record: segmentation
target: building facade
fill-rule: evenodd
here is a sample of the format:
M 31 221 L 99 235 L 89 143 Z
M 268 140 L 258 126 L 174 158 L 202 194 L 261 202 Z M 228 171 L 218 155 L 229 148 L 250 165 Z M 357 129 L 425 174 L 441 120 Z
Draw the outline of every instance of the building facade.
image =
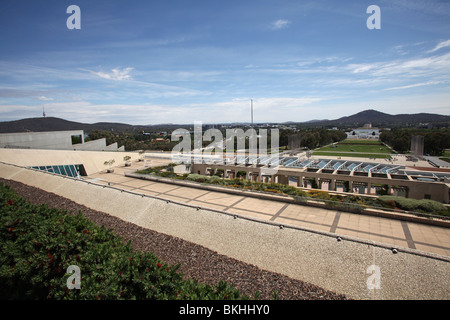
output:
M 301 188 L 311 188 L 313 180 L 318 189 L 334 192 L 347 192 L 365 195 L 377 195 L 382 188 L 384 193 L 416 199 L 429 199 L 444 203 L 449 203 L 450 193 L 450 170 L 428 171 L 429 167 L 421 170 L 392 165 L 384 165 L 375 163 L 339 160 L 326 159 L 312 160 L 287 157 L 281 158 L 275 174 L 267 174 L 264 166 L 256 164 L 236 164 L 232 162 L 227 164 L 192 163 L 191 172 L 206 175 L 214 174 L 218 169 L 223 170 L 225 178 L 235 178 L 239 176 L 249 180 L 270 183 L 293 184 Z

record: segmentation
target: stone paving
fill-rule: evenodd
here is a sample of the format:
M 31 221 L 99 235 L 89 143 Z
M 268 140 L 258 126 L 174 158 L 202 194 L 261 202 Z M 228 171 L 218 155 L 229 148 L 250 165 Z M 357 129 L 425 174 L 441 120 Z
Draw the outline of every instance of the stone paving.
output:
M 143 168 L 143 162 L 134 162 L 131 167 L 116 167 L 114 173 L 108 173 L 102 172 L 89 176 L 87 180 L 93 180 L 97 183 L 106 184 L 122 189 L 158 197 L 158 198 L 176 201 L 198 206 L 274 222 L 287 225 L 291 225 L 307 229 L 336 233 L 336 235 L 356 237 L 361 239 L 374 241 L 397 247 L 403 247 L 446 256 L 450 256 L 450 229 L 443 227 L 428 225 L 412 222 L 324 209 L 250 197 L 230 194 L 159 182 L 137 179 L 125 176 L 124 172 L 133 172 L 137 169 Z M 170 162 L 169 160 L 157 159 L 151 165 L 159 165 Z

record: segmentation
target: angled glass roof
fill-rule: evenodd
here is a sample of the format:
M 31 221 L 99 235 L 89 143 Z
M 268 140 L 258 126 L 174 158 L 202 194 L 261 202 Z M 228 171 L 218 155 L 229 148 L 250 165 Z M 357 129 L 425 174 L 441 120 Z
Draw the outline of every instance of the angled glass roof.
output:
M 29 168 L 49 173 L 52 173 L 64 176 L 66 176 L 74 178 L 80 178 L 82 174 L 83 176 L 84 170 L 84 169 L 82 165 L 51 165 L 47 166 L 33 166 L 29 167 Z
M 395 175 L 395 178 L 406 179 L 409 177 L 416 180 L 429 180 L 450 182 L 450 173 L 440 172 L 433 172 L 417 170 L 410 168 L 406 171 L 406 167 L 390 163 L 377 163 L 353 160 L 327 159 L 322 158 L 318 159 L 313 159 L 301 158 L 290 156 L 272 156 L 268 155 L 262 156 L 235 155 L 232 159 L 226 158 L 224 162 L 227 165 L 256 165 L 276 167 L 281 166 L 288 168 L 309 169 L 318 171 L 322 170 L 330 172 L 351 173 L 350 172 L 368 174 L 370 173 L 376 176 L 387 176 L 389 174 Z M 215 158 L 215 160 L 203 157 L 201 163 L 218 164 L 222 164 Z M 52 170 L 57 173 L 62 171 L 59 165 L 57 168 L 49 169 L 44 169 L 49 172 Z

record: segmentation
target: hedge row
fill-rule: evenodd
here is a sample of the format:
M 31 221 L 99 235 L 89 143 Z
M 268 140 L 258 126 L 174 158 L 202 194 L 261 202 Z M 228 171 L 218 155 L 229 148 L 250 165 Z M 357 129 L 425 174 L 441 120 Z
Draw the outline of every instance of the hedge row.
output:
M 443 215 L 450 215 L 449 210 L 441 203 L 432 200 L 424 199 L 420 200 L 407 198 L 396 196 L 388 196 L 380 196 L 379 199 L 381 201 L 388 207 L 393 208 L 397 208 L 408 211 L 423 212 L 438 214 Z
M 0 299 L 247 299 L 231 285 L 222 281 L 216 286 L 199 283 L 195 280 L 186 279 L 178 270 L 179 265 L 171 266 L 161 261 L 152 253 L 145 253 L 133 250 L 130 243 L 126 243 L 111 231 L 99 226 L 88 220 L 80 211 L 77 215 L 43 205 L 33 205 L 17 195 L 12 189 L 0 183 Z M 72 264 L 80 268 L 80 289 L 70 288 L 67 280 L 74 276 L 66 270 Z
M 237 178 L 231 179 L 224 179 L 217 176 L 210 176 L 195 174 L 190 174 L 184 178 L 187 180 L 194 181 L 204 183 L 213 184 L 245 189 L 248 190 L 263 191 L 275 193 L 280 193 L 293 196 L 300 196 L 305 197 L 309 195 L 306 192 L 298 188 L 292 186 L 276 183 L 266 183 Z

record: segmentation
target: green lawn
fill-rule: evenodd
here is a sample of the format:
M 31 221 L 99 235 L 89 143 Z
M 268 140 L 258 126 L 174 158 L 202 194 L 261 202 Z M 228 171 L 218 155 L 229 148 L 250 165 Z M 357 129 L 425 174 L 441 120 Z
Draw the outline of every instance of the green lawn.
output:
M 316 155 L 330 156 L 351 157 L 372 158 L 386 158 L 391 159 L 390 155 L 386 153 L 366 153 L 346 152 L 334 152 L 318 151 L 314 151 L 313 154 Z
M 381 143 L 375 144 L 359 144 L 351 143 L 345 142 L 347 143 L 339 143 L 335 145 L 329 145 L 316 150 L 324 153 L 324 151 L 331 152 L 337 152 L 342 153 L 340 152 L 361 153 L 374 153 L 389 154 L 393 152 L 385 146 L 380 144 Z
M 360 144 L 369 145 L 381 145 L 382 143 L 378 140 L 368 140 L 350 139 L 345 139 L 347 140 L 340 141 L 339 144 L 357 144 L 362 145 Z
M 450 150 L 445 150 L 443 156 L 438 159 L 448 162 L 449 164 L 450 162 Z
M 347 139 L 340 142 L 334 145 L 329 145 L 315 150 L 313 155 L 352 157 L 375 158 L 386 158 L 390 159 L 391 150 L 379 141 L 375 140 L 352 140 Z

